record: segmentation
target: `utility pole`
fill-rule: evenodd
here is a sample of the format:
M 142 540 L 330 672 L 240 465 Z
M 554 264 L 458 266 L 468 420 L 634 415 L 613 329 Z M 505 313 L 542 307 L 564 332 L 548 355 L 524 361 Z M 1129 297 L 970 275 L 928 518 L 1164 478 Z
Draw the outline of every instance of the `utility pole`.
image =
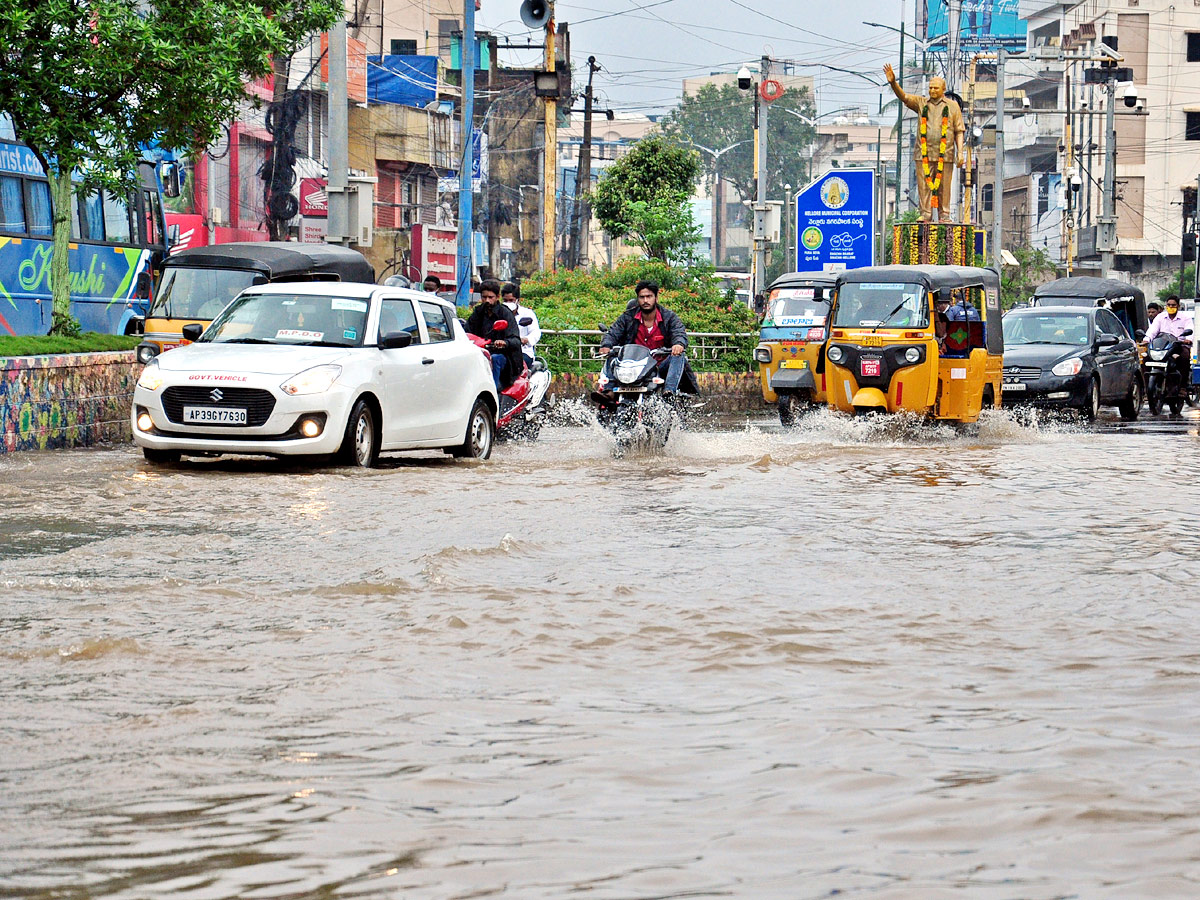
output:
M 542 265 L 544 270 L 551 271 L 555 269 L 557 237 L 557 96 L 548 96 L 544 98 L 543 221 L 543 254 Z M 555 26 L 554 0 L 547 0 L 548 17 L 545 27 L 545 70 L 551 74 L 556 71 Z M 466 4 L 473 6 L 474 0 L 465 0 Z
M 461 120 L 462 152 L 459 161 L 459 190 L 456 265 L 457 274 L 456 305 L 465 307 L 470 304 L 471 285 L 473 269 L 473 225 L 474 113 L 475 61 L 475 0 L 463 0 L 463 30 L 461 44 L 462 99 Z
M 768 245 L 765 234 L 767 177 L 767 137 L 769 103 L 762 99 L 762 85 L 770 78 L 770 57 L 764 55 L 761 60 L 760 77 L 757 99 L 757 187 L 756 191 L 754 244 L 755 252 L 754 276 L 751 297 L 756 297 L 758 293 L 765 289 L 768 260 Z
M 329 34 L 329 85 L 328 89 L 329 157 L 327 192 L 328 196 L 327 242 L 347 246 L 349 218 L 348 178 L 349 166 L 347 76 L 347 39 L 345 15 L 341 11 Z
M 946 81 L 948 90 L 957 90 L 960 51 L 962 0 L 948 0 L 947 65 Z
M 1064 141 L 1066 161 L 1064 168 L 1065 179 L 1062 185 L 1066 207 L 1063 213 L 1063 250 L 1067 278 L 1071 277 L 1073 268 L 1074 234 L 1073 221 L 1074 208 L 1071 184 L 1075 163 L 1073 142 L 1074 138 L 1073 127 L 1074 123 L 1072 85 L 1069 68 L 1065 77 L 1065 87 L 1066 107 L 1064 129 Z
M 207 216 L 206 214 L 208 243 L 210 246 L 216 243 L 216 228 L 215 217 L 216 198 L 214 158 L 211 145 L 207 151 L 206 169 Z
M 895 195 L 894 216 L 896 221 L 900 218 L 901 207 L 901 192 L 902 152 L 904 117 L 905 108 L 902 103 L 898 103 L 896 132 Z M 905 9 L 905 0 L 901 0 L 901 18 L 899 56 L 898 85 L 903 92 L 904 78 L 905 61 L 904 57 L 906 16 Z
M 1005 65 L 1007 54 L 1005 48 L 1000 48 L 997 54 L 996 77 L 995 169 L 993 192 L 993 218 L 991 238 L 992 265 L 999 276 L 1003 274 L 1002 244 L 1003 226 L 1004 170 L 1004 159 L 1005 151 L 1004 140 L 1006 108 L 1005 87 Z
M 572 269 L 580 265 L 581 247 L 583 256 L 587 256 L 588 235 L 590 215 L 590 211 L 587 207 L 586 194 L 590 189 L 593 101 L 593 76 L 600 68 L 594 56 L 588 56 L 588 78 L 585 95 L 583 137 L 576 174 L 575 197 L 568 263 Z
M 1114 111 L 1115 101 L 1115 79 L 1111 69 L 1106 74 L 1105 91 L 1106 100 L 1105 123 L 1105 166 L 1103 180 L 1102 215 L 1097 218 L 1098 228 L 1098 242 L 1101 259 L 1101 278 L 1109 278 L 1114 259 L 1116 222 L 1115 207 L 1115 179 L 1116 149 Z
M 1194 268 L 1193 299 L 1200 298 L 1200 176 L 1197 178 L 1197 192 L 1193 218 L 1193 232 L 1197 233 L 1196 251 L 1193 263 Z M 1180 288 L 1180 293 L 1183 293 L 1182 277 L 1181 275 Z

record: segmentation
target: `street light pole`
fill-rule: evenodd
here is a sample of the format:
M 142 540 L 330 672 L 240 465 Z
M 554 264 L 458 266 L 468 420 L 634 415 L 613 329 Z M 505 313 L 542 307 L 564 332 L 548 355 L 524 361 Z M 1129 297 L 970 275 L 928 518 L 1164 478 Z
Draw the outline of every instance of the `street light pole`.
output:
M 895 191 L 894 218 L 899 219 L 901 208 L 901 179 L 900 174 L 902 170 L 902 148 L 904 113 L 904 107 L 903 103 L 898 103 L 896 132 Z M 898 84 L 902 92 L 904 87 L 905 69 L 904 49 L 905 44 L 906 7 L 905 0 L 901 0 L 901 20 L 899 54 Z
M 751 296 L 754 297 L 765 288 L 768 253 L 768 244 L 763 226 L 765 222 L 767 182 L 767 135 L 769 103 L 762 99 L 757 105 L 758 111 L 757 182 L 755 212 L 755 222 L 754 243 L 755 251 L 754 282 Z M 770 57 L 764 55 L 761 60 L 759 90 L 760 97 L 763 84 L 767 81 L 770 75 Z

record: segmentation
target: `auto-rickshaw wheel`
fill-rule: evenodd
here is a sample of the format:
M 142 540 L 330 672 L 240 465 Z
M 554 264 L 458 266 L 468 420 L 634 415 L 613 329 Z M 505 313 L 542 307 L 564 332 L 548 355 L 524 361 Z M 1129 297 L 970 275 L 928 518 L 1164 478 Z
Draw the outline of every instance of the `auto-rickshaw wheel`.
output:
M 790 427 L 795 424 L 801 404 L 801 400 L 797 395 L 788 393 L 780 393 L 778 399 L 778 411 L 781 425 L 785 427 Z

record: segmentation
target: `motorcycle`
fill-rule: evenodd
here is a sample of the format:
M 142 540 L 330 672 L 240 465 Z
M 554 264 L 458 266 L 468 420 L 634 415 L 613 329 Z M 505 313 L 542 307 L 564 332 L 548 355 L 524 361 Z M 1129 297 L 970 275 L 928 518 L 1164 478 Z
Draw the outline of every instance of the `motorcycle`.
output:
M 1160 414 L 1165 401 L 1172 415 L 1179 415 L 1187 398 L 1187 387 L 1185 375 L 1190 357 L 1190 347 L 1170 334 L 1159 334 L 1148 343 L 1144 363 L 1146 382 L 1146 393 L 1150 411 L 1154 415 Z M 1190 329 L 1183 332 L 1183 337 L 1188 337 L 1193 333 Z
M 676 418 L 676 408 L 663 395 L 664 379 L 657 375 L 657 364 L 670 353 L 669 349 L 652 350 L 636 344 L 627 344 L 613 349 L 608 355 L 600 372 L 597 389 L 589 397 L 596 406 L 598 421 L 613 434 L 615 440 L 614 455 L 619 457 L 632 448 L 642 446 L 652 449 L 660 449 L 665 446 Z
M 544 359 L 536 356 L 532 367 L 526 364 L 522 372 L 509 386 L 499 393 L 499 411 L 497 417 L 497 434 L 500 439 L 517 439 L 536 440 L 539 435 L 547 413 L 545 402 L 552 375 Z M 468 338 L 479 347 L 490 360 L 489 340 L 469 333 Z M 507 330 L 507 322 L 498 319 L 492 326 L 499 337 Z M 533 320 L 529 316 L 520 320 L 519 325 L 528 326 Z

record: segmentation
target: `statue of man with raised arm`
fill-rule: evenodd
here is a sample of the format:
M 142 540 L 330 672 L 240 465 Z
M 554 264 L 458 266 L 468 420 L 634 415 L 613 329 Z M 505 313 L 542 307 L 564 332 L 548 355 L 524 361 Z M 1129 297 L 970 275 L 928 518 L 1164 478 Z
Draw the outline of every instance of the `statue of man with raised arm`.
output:
M 960 107 L 953 99 L 945 96 L 946 84 L 944 79 L 936 76 L 930 79 L 928 98 L 906 93 L 898 84 L 891 64 L 884 66 L 884 73 L 896 97 L 907 107 L 919 114 L 918 148 L 915 160 L 921 222 L 932 221 L 934 208 L 938 211 L 938 221 L 951 222 L 951 191 L 953 168 L 964 166 L 963 143 L 965 128 Z

